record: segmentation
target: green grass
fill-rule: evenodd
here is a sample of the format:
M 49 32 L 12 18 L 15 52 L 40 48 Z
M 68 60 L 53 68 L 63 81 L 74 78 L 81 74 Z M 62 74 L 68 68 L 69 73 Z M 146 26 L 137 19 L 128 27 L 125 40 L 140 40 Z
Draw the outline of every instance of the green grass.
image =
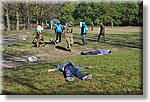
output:
M 74 29 L 75 33 L 74 34 L 74 42 L 78 42 L 79 44 L 75 44 L 74 43 L 72 52 L 69 52 L 56 48 L 55 45 L 47 45 L 44 47 L 36 48 L 32 47 L 31 41 L 35 34 L 30 34 L 26 41 L 20 41 L 16 42 L 16 46 L 10 47 L 4 46 L 3 55 L 10 55 L 24 57 L 24 55 L 28 56 L 29 55 L 35 55 L 39 60 L 35 63 L 26 63 L 26 65 L 19 69 L 11 71 L 4 71 L 3 76 L 4 80 L 3 85 L 4 89 L 2 94 L 42 94 L 51 95 L 56 94 L 61 95 L 76 94 L 74 95 L 80 94 L 89 95 L 87 94 L 98 95 L 134 95 L 143 94 L 143 86 L 142 82 L 143 78 L 142 57 L 142 34 L 139 29 L 139 27 L 116 27 L 112 28 L 106 27 L 106 42 L 104 43 L 100 42 L 96 42 L 97 38 L 97 33 L 98 28 L 95 28 L 95 31 L 89 31 L 87 38 L 88 45 L 84 46 L 80 45 L 81 41 L 81 36 L 80 36 L 78 28 Z M 56 68 L 57 64 L 61 64 L 66 61 L 70 61 L 79 66 L 86 66 L 89 68 L 81 71 L 85 74 L 92 74 L 93 78 L 88 81 L 83 81 L 77 78 L 74 82 L 67 82 L 62 73 L 58 71 L 53 72 L 48 74 L 47 70 L 51 68 Z M 80 51 L 88 51 L 95 50 L 98 49 L 112 49 L 112 54 L 105 56 L 84 56 L 80 55 Z M 46 29 L 45 34 L 45 41 L 49 41 L 51 39 L 55 39 L 54 33 Z M 66 47 L 66 42 L 63 34 L 62 39 L 62 43 L 57 46 Z

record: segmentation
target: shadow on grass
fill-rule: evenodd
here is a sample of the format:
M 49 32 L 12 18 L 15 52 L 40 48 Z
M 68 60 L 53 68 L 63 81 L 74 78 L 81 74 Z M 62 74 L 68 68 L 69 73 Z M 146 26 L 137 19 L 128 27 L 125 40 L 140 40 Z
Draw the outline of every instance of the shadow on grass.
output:
M 85 44 L 83 44 L 78 42 L 74 42 L 74 44 L 83 45 Z
M 53 41 L 48 41 L 50 42 L 45 42 L 43 43 L 48 44 L 55 45 L 55 42 Z
M 143 40 L 143 36 L 141 31 L 141 34 L 137 34 L 133 32 L 134 33 L 126 34 L 106 34 L 106 42 L 104 43 L 111 45 L 119 47 L 125 47 L 134 48 L 143 49 L 143 44 L 142 46 L 143 42 L 142 44 Z M 94 34 L 92 35 L 87 35 L 86 39 L 88 43 L 89 42 L 97 42 L 98 35 Z M 81 38 L 74 36 L 74 39 L 81 40 Z M 81 45 L 80 43 L 76 42 L 74 43 L 77 44 Z
M 28 79 L 15 77 L 6 76 L 7 75 L 3 76 L 3 78 L 5 81 L 6 82 L 15 83 L 19 85 L 26 86 L 32 90 L 41 91 L 42 91 L 42 89 L 36 88 L 33 84 L 35 83 L 31 82 L 33 81 Z M 4 88 L 4 92 L 3 90 L 2 94 L 10 94 L 8 95 L 15 94 L 21 94 L 20 92 L 18 90 L 18 93 L 16 92 L 11 93 L 13 92 L 7 92 Z M 21 92 L 23 93 L 22 94 L 25 94 L 27 94 L 25 93 Z M 28 93 L 29 94 L 30 94 L 32 93 Z M 35 92 L 32 92 L 33 93 Z M 35 94 L 36 94 L 37 93 L 35 93 Z
M 57 49 L 65 51 L 70 51 L 64 47 L 60 46 L 56 46 L 55 48 L 57 48 Z
M 129 35 L 130 34 L 125 35 L 122 35 L 114 34 L 110 36 L 111 35 L 109 35 L 106 40 L 106 44 L 114 45 L 115 46 L 124 47 L 135 48 L 142 49 L 143 48 L 143 44 L 142 46 L 143 42 L 142 44 L 143 40 L 141 35 L 141 38 L 139 35 L 135 34 L 131 35 L 133 34 Z

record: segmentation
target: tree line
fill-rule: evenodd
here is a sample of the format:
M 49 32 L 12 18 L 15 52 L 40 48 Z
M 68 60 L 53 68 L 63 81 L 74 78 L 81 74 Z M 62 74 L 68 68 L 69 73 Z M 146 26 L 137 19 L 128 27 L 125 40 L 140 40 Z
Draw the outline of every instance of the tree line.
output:
M 98 23 L 103 23 L 108 26 L 111 25 L 112 22 L 114 26 L 142 26 L 143 24 L 143 2 L 96 2 L 98 3 L 90 2 L 68 2 L 54 3 L 46 2 L 42 3 L 36 2 L 29 2 L 29 0 L 25 0 L 24 2 L 15 2 L 11 3 L 7 2 L 2 2 L 3 12 L 4 25 L 6 29 L 6 30 L 10 31 L 13 27 L 16 30 L 22 29 L 21 27 L 25 28 L 23 29 L 30 28 L 32 23 L 33 24 L 37 24 L 43 22 L 46 24 L 46 22 L 55 18 L 57 18 L 63 23 L 70 21 L 75 25 L 79 25 L 79 21 L 80 22 L 84 20 L 89 26 L 92 22 L 96 25 L 100 24 Z

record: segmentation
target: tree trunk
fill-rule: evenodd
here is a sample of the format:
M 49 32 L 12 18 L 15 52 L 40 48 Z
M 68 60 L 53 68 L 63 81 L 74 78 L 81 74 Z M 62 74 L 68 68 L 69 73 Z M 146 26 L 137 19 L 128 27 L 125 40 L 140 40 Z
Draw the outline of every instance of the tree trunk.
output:
M 29 9 L 29 5 L 28 0 L 26 2 L 26 6 L 27 12 L 26 10 L 27 22 L 27 29 L 30 28 L 30 20 Z
M 7 27 L 7 31 L 8 31 L 12 30 L 10 28 L 10 21 L 9 17 L 8 6 L 6 8 L 6 15 Z
M 16 30 L 19 30 L 19 7 L 17 3 L 16 4 Z
M 19 13 L 20 12 L 16 11 L 16 21 L 17 19 L 16 24 L 16 30 L 19 30 Z
M 36 23 L 38 26 L 39 21 L 38 23 L 38 17 L 39 13 L 38 10 L 38 6 L 36 4 Z

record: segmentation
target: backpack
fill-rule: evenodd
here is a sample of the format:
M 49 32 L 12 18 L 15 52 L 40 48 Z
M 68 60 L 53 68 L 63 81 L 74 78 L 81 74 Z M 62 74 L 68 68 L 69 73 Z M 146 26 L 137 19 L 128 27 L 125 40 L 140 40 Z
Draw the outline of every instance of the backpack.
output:
M 84 29 L 84 33 L 88 33 L 88 27 L 85 25 Z
M 61 33 L 62 31 L 62 25 L 60 24 L 58 25 L 56 25 L 56 31 L 57 33 Z

